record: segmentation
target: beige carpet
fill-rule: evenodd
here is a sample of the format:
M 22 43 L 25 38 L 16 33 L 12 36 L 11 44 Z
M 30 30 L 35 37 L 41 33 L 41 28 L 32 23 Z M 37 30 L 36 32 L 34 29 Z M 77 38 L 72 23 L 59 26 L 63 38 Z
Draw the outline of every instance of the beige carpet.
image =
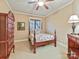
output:
M 28 42 L 19 42 L 14 44 L 16 45 L 15 53 L 11 53 L 10 58 L 8 59 L 67 59 L 67 57 L 65 53 L 66 52 L 63 47 L 62 49 L 61 46 L 58 45 L 58 47 L 54 47 L 53 45 L 49 45 L 37 48 L 37 53 L 35 54 L 32 53 L 32 51 L 30 51 Z

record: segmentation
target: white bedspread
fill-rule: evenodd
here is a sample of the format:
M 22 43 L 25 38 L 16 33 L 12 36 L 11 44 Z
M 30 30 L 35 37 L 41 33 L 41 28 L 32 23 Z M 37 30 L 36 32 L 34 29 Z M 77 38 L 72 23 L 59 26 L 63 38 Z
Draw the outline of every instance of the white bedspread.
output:
M 54 35 L 47 34 L 39 33 L 41 34 L 37 34 L 36 37 L 36 42 L 48 41 L 49 40 L 54 40 Z M 33 44 L 33 37 L 31 39 Z

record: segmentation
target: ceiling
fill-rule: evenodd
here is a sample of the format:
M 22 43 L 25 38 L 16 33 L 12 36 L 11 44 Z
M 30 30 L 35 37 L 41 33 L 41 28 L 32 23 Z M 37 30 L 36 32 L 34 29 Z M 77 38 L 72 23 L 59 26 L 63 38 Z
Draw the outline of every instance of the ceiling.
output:
M 46 16 L 50 14 L 51 13 L 55 12 L 56 11 L 60 8 L 66 6 L 64 5 L 68 5 L 71 1 L 72 3 L 72 0 L 55 0 L 51 2 L 48 4 L 46 5 L 50 8 L 49 9 L 45 9 L 45 7 L 44 6 L 40 7 L 37 11 L 35 8 L 35 4 L 33 3 L 34 4 L 29 4 L 27 3 L 31 0 L 7 0 L 7 1 L 9 5 L 13 11 L 20 12 L 30 15 L 42 16 Z

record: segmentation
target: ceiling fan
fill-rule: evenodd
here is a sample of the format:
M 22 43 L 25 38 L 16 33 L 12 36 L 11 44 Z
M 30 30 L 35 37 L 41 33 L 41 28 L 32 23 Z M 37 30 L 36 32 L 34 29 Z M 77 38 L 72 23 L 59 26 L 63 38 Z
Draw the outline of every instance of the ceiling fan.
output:
M 49 9 L 47 5 L 46 4 L 51 2 L 55 0 L 33 0 L 28 2 L 30 4 L 36 3 L 35 4 L 36 8 L 34 9 L 38 10 L 40 6 L 43 6 L 47 9 Z

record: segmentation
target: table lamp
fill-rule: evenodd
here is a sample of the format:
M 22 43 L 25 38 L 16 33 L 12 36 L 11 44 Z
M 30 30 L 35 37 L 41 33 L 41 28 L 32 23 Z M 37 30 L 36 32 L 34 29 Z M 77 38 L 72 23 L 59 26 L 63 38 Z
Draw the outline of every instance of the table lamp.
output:
M 75 15 L 71 15 L 68 21 L 68 23 L 71 23 L 72 25 L 72 32 L 73 30 L 72 34 L 75 34 L 75 29 L 76 25 L 75 24 L 79 22 L 79 20 L 78 16 L 74 14 Z

